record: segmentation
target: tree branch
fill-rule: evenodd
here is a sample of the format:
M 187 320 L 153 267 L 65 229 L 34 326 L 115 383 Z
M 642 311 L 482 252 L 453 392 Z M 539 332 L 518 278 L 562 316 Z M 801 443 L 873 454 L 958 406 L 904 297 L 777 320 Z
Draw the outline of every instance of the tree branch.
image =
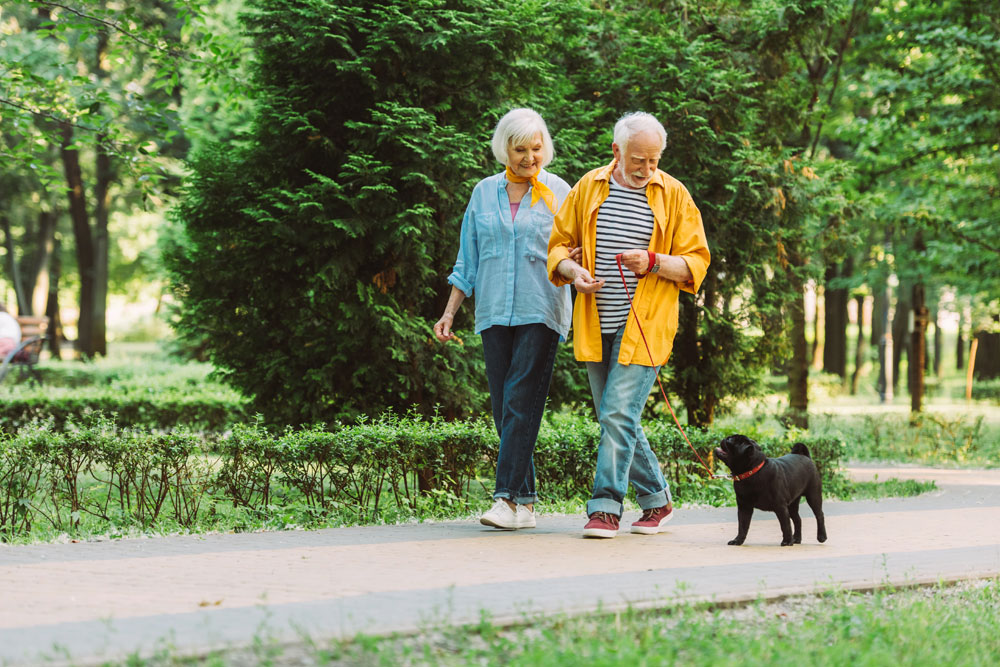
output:
M 836 63 L 833 82 L 830 88 L 825 107 L 817 125 L 816 132 L 810 150 L 810 159 L 814 158 L 817 148 L 825 119 L 833 102 L 834 96 L 839 85 L 841 69 L 844 62 L 844 58 L 861 17 L 858 8 L 859 0 L 853 0 L 851 14 L 837 52 Z
M 53 114 L 35 109 L 4 98 L 0 98 L 0 104 L 4 104 L 27 112 L 35 116 L 51 120 L 57 123 L 61 126 L 68 126 L 89 132 L 101 134 L 107 130 L 101 128 L 97 128 L 72 122 L 66 119 Z M 108 151 L 120 156 L 125 156 L 125 150 L 120 146 L 112 142 L 104 140 L 99 140 L 98 144 L 105 147 Z
M 104 131 L 100 128 L 92 127 L 71 122 L 62 117 L 57 116 L 50 113 L 31 108 L 22 104 L 4 98 L 0 98 L 0 104 L 4 104 L 27 112 L 33 115 L 55 121 L 60 124 L 66 124 L 76 128 L 96 133 Z
M 157 50 L 176 58 L 182 59 L 191 62 L 196 62 L 187 56 L 183 50 L 159 45 L 152 42 L 126 29 L 118 22 L 110 21 L 85 13 L 63 4 L 44 0 L 31 0 L 33 4 L 40 5 L 51 8 L 56 8 L 64 10 L 86 20 L 106 26 L 149 48 Z
M 942 229 L 947 233 L 956 237 L 965 243 L 979 246 L 991 253 L 1000 256 L 1000 247 L 994 246 L 980 238 L 970 236 L 956 229 L 951 225 L 945 225 Z
M 896 163 L 888 167 L 881 169 L 867 172 L 868 178 L 877 178 L 896 171 L 910 167 L 922 159 L 943 151 L 956 152 L 985 145 L 990 145 L 996 142 L 996 138 L 990 138 L 952 146 L 941 146 L 917 153 L 897 161 Z

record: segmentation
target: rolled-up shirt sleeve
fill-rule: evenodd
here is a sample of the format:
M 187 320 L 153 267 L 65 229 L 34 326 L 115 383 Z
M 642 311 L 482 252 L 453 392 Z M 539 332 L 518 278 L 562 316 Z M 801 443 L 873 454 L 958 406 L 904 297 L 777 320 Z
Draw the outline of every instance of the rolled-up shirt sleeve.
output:
M 695 294 L 699 289 L 706 275 L 711 258 L 701 214 L 695 203 L 688 195 L 679 208 L 680 221 L 676 228 L 672 244 L 671 254 L 682 258 L 686 263 L 693 277 L 692 281 L 679 284 L 680 289 Z
M 559 210 L 555 215 L 548 245 L 547 268 L 550 282 L 557 286 L 562 286 L 572 282 L 560 274 L 557 269 L 559 263 L 568 258 L 570 249 L 580 245 L 577 239 L 578 226 L 576 222 L 577 212 L 576 208 L 578 191 L 575 186 L 567 196 Z
M 460 289 L 467 297 L 471 297 L 474 291 L 479 263 L 478 239 L 476 234 L 475 215 L 474 207 L 471 202 L 466 210 L 461 226 L 459 250 L 453 270 L 448 279 L 448 283 Z

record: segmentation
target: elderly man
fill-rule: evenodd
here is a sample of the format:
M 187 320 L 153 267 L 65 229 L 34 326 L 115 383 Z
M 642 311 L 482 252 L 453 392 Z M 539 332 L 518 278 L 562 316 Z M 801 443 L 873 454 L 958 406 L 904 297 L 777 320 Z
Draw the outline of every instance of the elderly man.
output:
M 678 291 L 696 292 L 707 273 L 710 255 L 700 213 L 684 185 L 656 167 L 667 142 L 664 127 L 650 114 L 638 112 L 623 116 L 614 128 L 613 162 L 586 174 L 572 189 L 554 220 L 548 248 L 548 278 L 556 285 L 572 283 L 578 292 L 573 313 L 573 340 L 576 359 L 585 362 L 601 431 L 593 495 L 586 508 L 589 520 L 584 529 L 585 537 L 611 538 L 617 534 L 628 482 L 635 487 L 643 516 L 631 525 L 632 533 L 657 534 L 673 516 L 670 490 L 639 421 L 660 366 L 668 360 L 678 325 Z M 621 254 L 629 291 L 633 295 L 635 314 L 631 313 L 616 263 L 617 254 Z M 570 258 L 570 250 L 582 245 L 581 264 Z M 642 341 L 641 324 L 652 358 Z

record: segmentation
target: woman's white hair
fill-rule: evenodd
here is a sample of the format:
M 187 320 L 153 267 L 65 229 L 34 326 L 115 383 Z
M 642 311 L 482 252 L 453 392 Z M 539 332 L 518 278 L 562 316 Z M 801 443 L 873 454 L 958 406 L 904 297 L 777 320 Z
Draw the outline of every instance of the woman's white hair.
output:
M 644 112 L 632 112 L 624 115 L 618 120 L 614 128 L 613 142 L 624 152 L 630 139 L 640 133 L 649 131 L 654 132 L 659 136 L 661 153 L 666 147 L 667 134 L 662 124 L 651 114 Z
M 554 147 L 545 122 L 537 112 L 526 108 L 515 108 L 506 113 L 499 121 L 492 137 L 492 149 L 497 160 L 506 166 L 508 159 L 508 148 L 519 144 L 531 142 L 537 134 L 541 134 L 543 149 L 542 167 L 548 165 L 554 157 Z

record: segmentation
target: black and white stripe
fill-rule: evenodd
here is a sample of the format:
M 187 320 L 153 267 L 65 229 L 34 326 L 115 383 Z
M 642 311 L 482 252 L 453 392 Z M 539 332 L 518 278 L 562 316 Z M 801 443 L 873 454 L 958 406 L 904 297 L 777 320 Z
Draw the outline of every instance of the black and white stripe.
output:
M 629 310 L 629 302 L 622 285 L 621 277 L 617 268 L 616 255 L 627 250 L 648 248 L 654 226 L 654 218 L 646 197 L 645 190 L 630 190 L 618 185 L 612 178 L 608 197 L 602 204 L 597 215 L 595 278 L 606 280 L 604 287 L 595 294 L 602 333 L 612 333 L 625 323 Z M 628 290 L 634 296 L 638 280 L 635 274 L 623 267 Z

